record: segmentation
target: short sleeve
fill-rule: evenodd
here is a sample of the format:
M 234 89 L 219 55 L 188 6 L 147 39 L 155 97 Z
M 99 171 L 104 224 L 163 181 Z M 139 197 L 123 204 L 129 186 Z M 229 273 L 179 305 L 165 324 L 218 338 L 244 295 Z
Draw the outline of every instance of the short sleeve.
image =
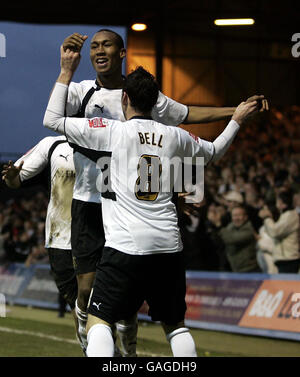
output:
M 195 158 L 198 157 L 204 157 L 204 164 L 207 165 L 212 159 L 214 155 L 214 145 L 210 142 L 202 139 L 182 129 L 178 128 L 178 130 L 180 133 L 180 142 L 183 156 Z
M 177 102 L 170 98 L 164 95 L 163 93 L 159 92 L 158 100 L 152 111 L 152 118 L 158 122 L 166 125 L 177 126 L 185 121 L 185 120 L 188 115 L 188 108 L 187 106 Z
M 68 116 L 72 116 L 76 114 L 77 114 L 80 109 L 83 95 L 83 88 L 80 83 L 71 82 L 68 88 L 68 94 L 66 106 L 66 115 Z
M 57 138 L 53 137 L 47 137 L 42 139 L 38 144 L 31 149 L 24 155 L 15 162 L 15 166 L 18 166 L 23 160 L 24 163 L 20 172 L 20 178 L 21 182 L 26 181 L 34 177 L 40 173 L 46 166 L 48 162 L 48 153 L 50 148 Z

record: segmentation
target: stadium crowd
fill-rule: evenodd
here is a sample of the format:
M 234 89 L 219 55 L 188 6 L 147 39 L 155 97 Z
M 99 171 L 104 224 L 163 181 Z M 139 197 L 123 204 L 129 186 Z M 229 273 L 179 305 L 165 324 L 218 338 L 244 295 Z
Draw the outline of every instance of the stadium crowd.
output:
M 4 202 L 0 202 L 0 263 L 19 262 L 23 262 L 29 265 L 33 263 L 48 263 L 48 256 L 44 247 L 45 241 L 45 223 L 48 200 L 47 195 L 44 191 L 37 190 L 30 198 L 22 198 L 18 197 L 12 198 Z
M 247 126 L 241 129 L 227 154 L 217 163 L 212 164 L 205 170 L 205 194 L 202 203 L 186 204 L 181 197 L 180 218 L 187 269 L 244 272 L 263 272 L 270 273 L 299 271 L 299 226 L 300 204 L 300 167 L 299 160 L 300 144 L 300 108 L 295 106 L 288 109 L 272 109 L 269 113 L 250 120 Z M 272 217 L 277 233 L 266 227 Z M 285 203 L 284 208 L 280 208 L 279 195 Z M 281 264 L 281 260 L 288 265 L 279 268 L 274 262 Z M 281 217 L 291 215 L 290 221 Z M 293 267 L 289 266 L 292 259 Z M 286 250 L 281 250 L 284 246 Z
M 181 229 L 187 269 L 194 270 L 273 273 L 282 272 L 298 272 L 300 259 L 299 246 L 300 192 L 300 144 L 300 108 L 295 106 L 287 109 L 273 109 L 267 114 L 263 114 L 255 119 L 249 120 L 247 126 L 241 129 L 229 151 L 219 162 L 211 164 L 205 171 L 205 192 L 204 199 L 201 203 L 185 204 L 184 195 L 179 197 L 178 205 L 179 223 Z M 23 262 L 29 265 L 33 263 L 48 263 L 48 256 L 44 246 L 44 229 L 48 200 L 46 192 L 38 190 L 29 197 L 12 197 L 8 200 L 0 199 L 0 263 Z

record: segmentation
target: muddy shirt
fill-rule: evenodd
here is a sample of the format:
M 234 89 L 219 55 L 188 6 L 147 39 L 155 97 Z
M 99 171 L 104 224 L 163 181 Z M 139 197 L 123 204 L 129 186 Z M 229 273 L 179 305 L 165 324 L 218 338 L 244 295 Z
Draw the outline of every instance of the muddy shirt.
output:
M 49 173 L 51 178 L 50 189 L 50 198 L 48 206 L 45 228 L 45 248 L 71 249 L 71 205 L 73 192 L 73 188 L 75 180 L 75 170 L 73 160 L 73 150 L 67 142 L 59 143 L 54 150 L 48 162 L 49 151 L 55 142 L 60 141 L 67 141 L 63 135 L 56 137 L 47 137 L 43 139 L 34 147 L 17 161 L 15 163 L 16 167 L 24 160 L 24 164 L 20 173 L 20 178 L 21 182 L 29 180 L 39 174 L 50 165 Z

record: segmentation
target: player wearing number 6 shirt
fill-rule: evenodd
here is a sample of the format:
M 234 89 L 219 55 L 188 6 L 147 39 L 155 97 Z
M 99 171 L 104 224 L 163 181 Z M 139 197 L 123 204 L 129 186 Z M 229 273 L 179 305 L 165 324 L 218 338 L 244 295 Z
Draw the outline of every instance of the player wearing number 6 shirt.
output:
M 106 240 L 101 261 L 97 265 L 96 277 L 89 307 L 87 356 L 113 356 L 114 346 L 111 330 L 112 324 L 121 319 L 128 318 L 135 314 L 145 299 L 149 305 L 149 313 L 153 320 L 162 322 L 174 356 L 196 356 L 195 344 L 189 330 L 183 325 L 186 308 L 185 297 L 185 274 L 182 258 L 182 247 L 178 225 L 176 209 L 172 201 L 172 190 L 164 192 L 158 182 L 156 191 L 149 189 L 147 177 L 152 174 L 155 180 L 154 165 L 158 166 L 158 179 L 164 181 L 164 169 L 168 171 L 169 161 L 176 157 L 182 160 L 185 156 L 195 157 L 203 157 L 205 164 L 222 156 L 230 145 L 239 128 L 239 124 L 246 116 L 256 110 L 256 102 L 242 103 L 236 110 L 231 121 L 223 132 L 213 143 L 192 137 L 184 130 L 173 127 L 167 127 L 151 119 L 151 111 L 157 100 L 158 88 L 152 75 L 140 67 L 126 77 L 121 101 L 126 123 L 102 118 L 84 119 L 64 117 L 64 106 L 71 77 L 65 78 L 60 76 L 53 90 L 44 118 L 44 126 L 61 133 L 65 133 L 70 143 L 77 145 L 81 152 L 108 172 L 102 185 L 103 220 Z M 77 61 L 78 53 L 67 51 L 63 53 L 70 58 L 70 64 Z M 74 64 L 73 73 L 78 65 Z M 146 174 L 140 170 L 146 168 Z

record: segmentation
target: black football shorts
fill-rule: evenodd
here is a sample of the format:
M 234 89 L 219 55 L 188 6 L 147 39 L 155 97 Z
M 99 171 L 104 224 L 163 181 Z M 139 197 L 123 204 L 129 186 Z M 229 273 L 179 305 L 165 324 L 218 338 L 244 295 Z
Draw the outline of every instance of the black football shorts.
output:
M 170 253 L 159 253 L 148 255 L 131 255 L 120 252 L 112 248 L 104 247 L 102 259 L 98 262 L 95 281 L 89 307 L 89 313 L 111 324 L 121 320 L 128 319 L 134 315 L 140 308 L 145 300 L 149 306 L 149 314 L 153 321 L 161 321 L 169 325 L 174 325 L 184 320 L 186 309 L 185 297 L 186 291 L 186 284 L 184 263 L 182 252 Z
M 47 248 L 48 252 L 50 265 L 51 269 L 51 274 L 55 281 L 57 287 L 60 293 L 65 299 L 71 308 L 74 309 L 75 305 L 75 301 L 77 297 L 78 288 L 76 275 L 73 267 L 72 254 L 71 250 L 58 249 L 54 248 Z
M 71 228 L 71 241 L 73 257 L 73 262 L 76 275 L 83 274 L 96 271 L 96 266 L 97 262 L 101 256 L 105 241 L 104 230 L 103 226 L 101 204 L 90 202 L 85 202 L 74 199 L 72 201 L 71 213 L 72 217 Z

